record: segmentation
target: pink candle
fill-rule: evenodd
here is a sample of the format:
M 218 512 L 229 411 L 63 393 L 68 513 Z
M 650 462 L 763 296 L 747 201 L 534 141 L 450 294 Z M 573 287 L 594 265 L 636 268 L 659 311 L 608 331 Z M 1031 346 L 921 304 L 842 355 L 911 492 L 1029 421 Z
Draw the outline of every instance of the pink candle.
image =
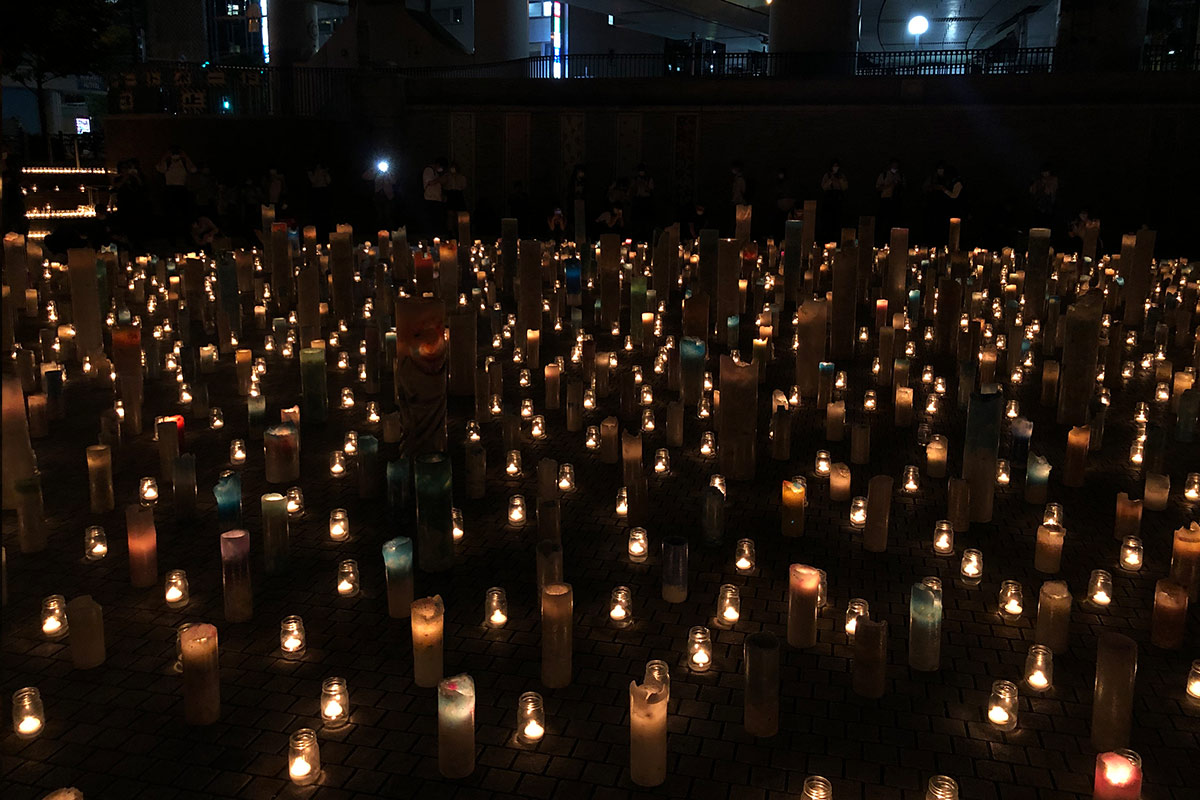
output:
M 1096 760 L 1093 800 L 1139 800 L 1141 792 L 1142 774 L 1140 759 L 1132 750 L 1117 750 L 1098 754 Z
M 877 299 L 875 310 L 875 326 L 877 330 L 887 326 L 888 322 L 888 300 L 884 299 Z

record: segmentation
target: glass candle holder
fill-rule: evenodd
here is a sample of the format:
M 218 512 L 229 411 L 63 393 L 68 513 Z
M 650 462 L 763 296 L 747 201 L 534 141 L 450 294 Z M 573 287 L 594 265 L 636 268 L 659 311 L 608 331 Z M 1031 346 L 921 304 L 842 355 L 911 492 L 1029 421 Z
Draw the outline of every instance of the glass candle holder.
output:
M 479 442 L 481 439 L 481 434 L 480 427 L 477 421 L 473 420 L 469 420 L 466 424 L 465 429 L 467 442 Z
M 527 419 L 532 417 L 534 413 L 533 398 L 523 398 L 521 402 L 519 412 L 521 417 Z
M 341 597 L 354 597 L 358 595 L 360 590 L 360 576 L 357 561 L 352 559 L 344 559 L 339 562 L 337 571 L 336 586 L 337 594 Z
M 864 393 L 863 404 L 863 408 L 865 411 L 872 412 L 877 409 L 877 395 L 875 390 L 866 390 Z
M 540 741 L 545 736 L 545 715 L 543 698 L 538 692 L 526 692 L 519 697 L 517 708 L 517 740 L 525 744 L 533 744 Z
M 952 522 L 948 520 L 938 520 L 935 524 L 933 536 L 933 549 L 936 554 L 941 555 L 951 555 L 954 551 L 954 530 Z
M 802 791 L 802 796 L 803 800 L 833 800 L 833 795 L 832 786 L 829 780 L 821 776 L 809 776 L 804 780 Z
M 599 448 L 600 444 L 600 434 L 598 426 L 587 426 L 585 434 L 585 447 L 590 450 L 595 450 Z
M 857 496 L 852 499 L 850 508 L 849 517 L 851 526 L 856 529 L 861 529 L 865 526 L 867 517 L 867 498 L 862 496 Z
M 451 508 L 451 517 L 452 537 L 454 541 L 459 541 L 465 536 L 465 528 L 463 514 L 462 510 L 457 508 Z
M 347 461 L 346 456 L 343 450 L 336 450 L 330 453 L 329 462 L 329 473 L 332 478 L 340 478 L 344 476 L 347 470 Z
M 647 408 L 642 411 L 641 418 L 641 430 L 648 433 L 654 431 L 656 427 L 654 412 L 652 408 Z
M 720 491 L 723 496 L 727 496 L 727 482 L 723 475 L 719 474 L 714 474 L 710 477 L 709 486 Z
M 648 383 L 641 386 L 640 393 L 640 404 L 643 406 L 649 406 L 653 404 L 654 400 L 653 389 Z
M 814 472 L 817 476 L 824 477 L 828 477 L 831 471 L 832 465 L 831 456 L 828 450 L 818 450 L 815 457 L 814 466 Z
M 942 775 L 935 775 L 929 779 L 925 796 L 925 800 L 958 800 L 959 796 L 958 786 L 955 780 L 948 776 Z
M 165 581 L 164 598 L 168 608 L 181 608 L 187 605 L 190 598 L 187 578 L 185 570 L 172 570 L 167 573 Z
M 307 728 L 303 728 L 292 733 L 289 738 L 288 769 L 289 777 L 294 784 L 301 785 L 310 785 L 318 779 L 321 768 L 318 741 L 314 730 Z
M 372 400 L 373 401 L 368 401 L 365 407 L 365 419 L 370 424 L 378 424 L 381 420 L 378 403 Z
M 244 465 L 246 460 L 247 454 L 246 446 L 244 440 L 240 439 L 233 439 L 230 444 L 229 453 L 229 461 L 230 465 L 235 467 Z
M 1130 463 L 1136 467 L 1140 467 L 1144 459 L 1144 443 L 1139 440 L 1135 440 L 1130 447 L 1129 456 Z
M 701 456 L 710 457 L 716 454 L 717 450 L 716 437 L 714 432 L 710 431 L 704 431 L 701 435 L 700 449 L 699 450 Z
M 1186 694 L 1194 701 L 1200 701 L 1200 659 L 1192 662 L 1186 684 Z
M 356 431 L 351 430 L 346 433 L 343 440 L 343 452 L 350 457 L 358 452 L 358 435 Z
M 17 690 L 12 697 L 12 716 L 14 733 L 22 739 L 27 740 L 35 738 L 42 730 L 45 724 L 45 717 L 43 703 L 38 689 L 34 687 L 26 687 Z
M 84 552 L 85 558 L 89 561 L 97 561 L 102 559 L 107 555 L 108 549 L 106 534 L 105 529 L 101 526 L 96 525 L 85 528 L 84 545 Z
M 498 587 L 490 587 L 485 594 L 485 625 L 494 628 L 501 628 L 505 626 L 508 620 L 508 604 L 505 589 Z
M 1005 411 L 1005 416 L 1009 419 L 1014 419 L 1020 415 L 1020 406 L 1018 400 L 1007 400 Z
M 338 541 L 344 541 L 348 536 L 350 528 L 348 511 L 343 508 L 335 508 L 330 512 L 329 523 L 329 534 L 331 540 Z
M 744 538 L 737 541 L 735 548 L 735 561 L 734 566 L 738 574 L 749 574 L 754 570 L 755 564 L 755 546 L 753 540 Z
M 1099 753 L 1096 758 L 1093 796 L 1094 800 L 1140 800 L 1142 785 L 1142 765 L 1140 757 L 1136 752 L 1128 749 L 1118 749 L 1110 752 Z
M 209 411 L 209 427 L 213 430 L 221 430 L 224 426 L 224 417 L 222 409 L 218 407 L 212 407 Z
M 586 388 L 583 393 L 583 397 L 582 401 L 584 410 L 591 411 L 596 408 L 596 395 L 594 390 L 590 388 Z
M 913 465 L 906 465 L 903 471 L 902 488 L 905 493 L 914 494 L 919 491 L 920 486 L 919 471 L 917 467 Z
M 1011 481 L 1011 471 L 1008 461 L 1004 459 L 996 459 L 996 485 L 1000 487 L 1008 486 Z
M 1183 494 L 1185 499 L 1192 502 L 1200 500 L 1200 473 L 1193 472 L 1187 474 L 1185 481 Z
M 688 666 L 695 672 L 706 672 L 711 667 L 713 656 L 711 634 L 708 628 L 703 626 L 694 626 L 689 630 L 686 653 Z
M 613 625 L 620 628 L 626 627 L 632 623 L 632 592 L 628 586 L 617 586 L 611 591 L 609 607 L 609 618 Z
M 981 551 L 974 549 L 968 549 L 964 551 L 960 566 L 960 574 L 963 583 L 970 586 L 974 586 L 979 584 L 981 580 L 983 571 L 983 559 Z
M 139 501 L 142 506 L 148 507 L 152 507 L 156 505 L 159 498 L 159 492 L 156 479 L 151 477 L 142 477 L 139 483 Z
M 1113 588 L 1112 575 L 1107 571 L 1102 569 L 1092 570 L 1089 580 L 1087 591 L 1087 602 L 1096 609 L 1105 609 L 1111 604 L 1113 596 Z
M 664 448 L 656 449 L 654 463 L 654 469 L 655 473 L 660 475 L 669 473 L 671 465 L 670 458 L 670 454 L 668 450 Z
M 333 677 L 323 680 L 320 702 L 320 710 L 322 721 L 327 728 L 338 728 L 348 723 L 350 715 L 350 700 L 348 686 L 346 679 L 338 677 Z
M 285 656 L 292 657 L 298 657 L 303 654 L 306 648 L 306 640 L 304 626 L 301 617 L 293 615 L 284 618 L 281 622 L 279 638 L 280 638 L 280 647 Z
M 1024 603 L 1022 586 L 1018 581 L 1007 580 L 1002 582 L 998 600 L 999 613 L 1004 620 L 1015 621 L 1022 616 Z
M 1045 645 L 1033 644 L 1029 649 L 1024 668 L 1024 679 L 1027 686 L 1035 692 L 1041 692 L 1050 689 L 1053 684 L 1053 652 Z
M 853 644 L 858 624 L 859 619 L 869 619 L 869 603 L 864 599 L 856 598 L 850 600 L 848 604 L 844 622 L 844 629 L 849 641 Z
M 354 407 L 355 403 L 355 399 L 353 389 L 349 387 L 343 387 L 340 394 L 340 405 L 342 409 L 350 409 Z
M 628 492 L 626 487 L 621 487 L 618 491 L 615 503 L 615 512 L 618 517 L 625 517 L 628 512 Z
M 645 528 L 635 527 L 629 530 L 627 549 L 630 561 L 634 563 L 641 563 L 646 560 L 648 553 L 648 538 Z
M 289 519 L 295 519 L 301 517 L 304 512 L 304 499 L 302 490 L 298 487 L 290 487 L 286 494 L 286 508 Z
M 531 420 L 530 425 L 530 434 L 533 439 L 540 440 L 546 438 L 546 427 L 544 415 L 534 415 Z
M 52 640 L 60 640 L 69 633 L 69 624 L 66 612 L 66 603 L 64 595 L 51 595 L 43 599 L 40 612 L 41 630 L 46 638 Z
M 740 596 L 738 588 L 731 584 L 724 584 L 719 587 L 717 599 L 717 605 L 715 619 L 719 627 L 732 628 L 740 618 Z
M 493 417 L 501 416 L 503 413 L 503 404 L 501 395 L 497 394 L 493 394 L 490 399 L 489 410 Z
M 1142 567 L 1144 559 L 1142 540 L 1135 536 L 1128 536 L 1123 539 L 1119 555 L 1119 566 L 1124 570 L 1131 572 L 1138 572 Z
M 1017 726 L 1017 710 L 1018 692 L 1017 687 L 1014 683 L 1004 680 L 998 680 L 993 683 L 991 694 L 988 701 L 987 718 L 995 728 L 1005 731 L 1013 731 Z
M 573 492 L 576 487 L 575 468 L 570 463 L 565 463 L 559 466 L 558 475 L 558 487 L 560 491 L 567 492 Z
M 527 513 L 524 495 L 516 494 L 510 497 L 508 504 L 507 518 L 510 525 L 521 526 L 525 524 L 527 517 Z
M 1058 503 L 1048 503 L 1045 508 L 1043 518 L 1043 525 L 1048 526 L 1054 525 L 1060 527 L 1065 527 L 1064 522 L 1064 514 L 1062 505 Z
M 822 609 L 828 606 L 828 577 L 826 571 L 822 569 L 817 569 L 818 577 L 818 588 L 816 604 L 818 609 Z

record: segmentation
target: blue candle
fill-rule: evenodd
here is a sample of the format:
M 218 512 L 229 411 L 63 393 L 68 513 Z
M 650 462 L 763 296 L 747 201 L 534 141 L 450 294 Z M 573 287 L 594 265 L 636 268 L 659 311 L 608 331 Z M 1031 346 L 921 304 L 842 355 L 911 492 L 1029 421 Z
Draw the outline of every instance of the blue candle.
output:
M 966 423 L 962 475 L 970 485 L 970 522 L 990 522 L 992 518 L 1000 430 L 1004 407 L 1004 396 L 1000 391 L 974 392 L 970 398 Z
M 368 434 L 361 434 L 358 438 L 357 450 L 358 462 L 359 496 L 363 498 L 372 498 L 377 496 L 379 479 L 378 469 L 379 453 L 379 443 L 375 436 Z
M 967 408 L 978 374 L 978 359 L 969 356 L 958 361 L 958 385 L 957 404 L 960 409 Z
M 411 472 L 411 462 L 407 457 L 388 462 L 386 469 L 387 499 L 389 507 L 396 509 L 406 509 L 410 502 Z
M 1051 471 L 1051 465 L 1045 457 L 1030 453 L 1028 457 L 1026 472 L 1025 498 L 1027 502 L 1038 504 L 1046 502 L 1049 475 Z
M 702 395 L 703 389 L 703 377 L 705 362 L 706 345 L 702 340 L 691 337 L 685 337 L 680 343 L 680 357 L 682 381 L 682 399 L 685 405 L 695 405 Z
M 1028 455 L 1028 450 L 1033 428 L 1033 422 L 1023 416 L 1019 416 L 1012 421 L 1011 426 L 1012 441 L 1010 458 L 1010 462 L 1016 469 L 1025 466 Z
M 928 577 L 913 585 L 910 602 L 909 651 L 909 664 L 912 669 L 920 671 L 936 671 L 940 669 L 940 648 L 943 611 L 941 581 L 934 577 Z
M 216 499 L 219 525 L 225 530 L 232 526 L 240 525 L 242 491 L 240 475 L 233 471 L 227 470 L 221 473 L 213 489 L 214 495 Z
M 266 405 L 265 396 L 261 395 L 247 397 L 247 402 L 248 427 L 251 438 L 262 438 L 265 429 L 266 411 Z
M 578 297 L 582 292 L 582 266 L 579 259 L 573 257 L 566 261 L 564 269 L 566 289 L 567 295 L 573 298 L 578 304 Z
M 735 314 L 727 316 L 727 347 L 731 349 L 738 349 L 740 340 L 740 315 Z
M 302 399 L 301 405 L 302 413 L 301 419 L 307 422 L 322 423 L 326 421 L 328 409 L 327 378 L 324 348 L 306 348 L 300 350 L 300 364 Z
M 702 529 L 704 543 L 710 545 L 716 545 L 720 543 L 725 529 L 725 493 L 716 487 L 710 485 L 705 491 Z
M 667 538 L 663 541 L 662 550 L 663 565 L 662 578 L 662 591 L 663 599 L 670 603 L 686 602 L 688 590 L 688 544 L 686 538 L 676 536 Z
M 382 550 L 386 579 L 389 617 L 398 618 L 406 618 L 410 616 L 414 590 L 413 581 L 413 551 L 412 540 L 406 537 L 397 537 L 383 543 Z
M 920 319 L 921 301 L 921 291 L 918 289 L 913 289 L 908 292 L 908 316 L 909 320 L 914 321 Z

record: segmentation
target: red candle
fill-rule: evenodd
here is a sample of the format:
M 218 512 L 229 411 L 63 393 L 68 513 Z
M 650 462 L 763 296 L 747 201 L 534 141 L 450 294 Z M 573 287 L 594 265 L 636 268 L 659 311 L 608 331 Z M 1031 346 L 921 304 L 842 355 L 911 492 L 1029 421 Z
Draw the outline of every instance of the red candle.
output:
M 888 325 L 888 299 L 877 299 L 875 311 L 875 325 L 876 329 L 882 328 Z
M 179 452 L 185 452 L 185 418 L 181 415 L 174 415 L 166 417 L 166 419 L 174 421 L 177 428 L 178 442 Z
M 1120 750 L 1097 754 L 1094 784 L 1093 800 L 1139 800 L 1141 792 L 1142 774 L 1140 759 L 1137 754 L 1129 750 Z

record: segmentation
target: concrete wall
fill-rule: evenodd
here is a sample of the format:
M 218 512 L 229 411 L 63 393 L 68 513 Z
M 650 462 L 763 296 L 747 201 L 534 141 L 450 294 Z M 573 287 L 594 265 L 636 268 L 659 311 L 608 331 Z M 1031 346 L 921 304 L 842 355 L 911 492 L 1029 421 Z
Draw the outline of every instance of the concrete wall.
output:
M 661 37 L 607 24 L 607 16 L 570 4 L 568 11 L 568 54 L 600 54 L 612 52 L 620 54 L 663 53 L 666 40 Z

